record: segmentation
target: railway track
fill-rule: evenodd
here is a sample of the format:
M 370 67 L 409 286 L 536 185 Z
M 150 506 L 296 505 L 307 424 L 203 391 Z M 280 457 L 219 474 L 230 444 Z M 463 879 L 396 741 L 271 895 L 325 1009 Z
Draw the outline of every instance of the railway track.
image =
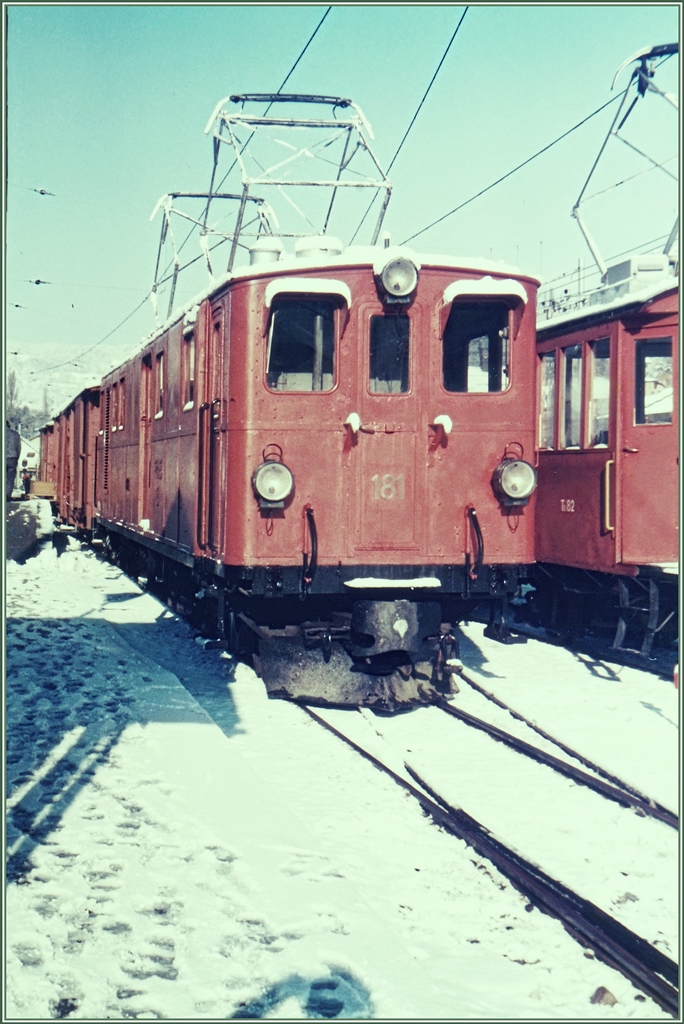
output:
M 425 813 L 444 830 L 464 841 L 481 856 L 488 859 L 535 907 L 559 920 L 569 934 L 583 946 L 591 948 L 598 958 L 621 973 L 636 987 L 649 996 L 664 1010 L 674 1017 L 678 1015 L 678 965 L 659 950 L 595 905 L 577 894 L 510 849 L 490 834 L 486 827 L 464 811 L 451 805 L 436 792 L 405 762 L 403 768 L 413 781 L 409 781 L 384 762 L 328 721 L 312 707 L 303 706 L 309 716 L 347 744 L 389 776 L 418 802 Z
M 521 722 L 569 756 L 583 765 L 589 771 L 585 772 L 526 743 L 488 723 L 456 708 L 445 700 L 438 701 L 437 707 L 476 728 L 481 729 L 497 739 L 582 784 L 625 806 L 631 806 L 639 812 L 663 821 L 674 829 L 678 829 L 678 816 L 646 795 L 593 762 L 546 731 L 488 691 L 459 669 L 456 674 L 474 690 Z M 587 773 L 592 771 L 599 779 Z
M 631 807 L 644 816 L 650 816 L 662 821 L 674 829 L 678 830 L 678 816 L 645 797 L 637 796 L 625 783 L 614 784 L 606 782 L 556 757 L 469 713 L 455 707 L 445 700 L 440 700 L 435 704 L 444 712 L 469 726 L 484 732 L 497 741 L 501 742 L 520 753 L 552 769 L 579 784 L 584 785 L 608 799 L 612 800 L 625 807 Z M 569 748 L 563 747 L 564 752 L 579 760 L 580 756 Z M 546 734 L 546 739 L 552 739 Z

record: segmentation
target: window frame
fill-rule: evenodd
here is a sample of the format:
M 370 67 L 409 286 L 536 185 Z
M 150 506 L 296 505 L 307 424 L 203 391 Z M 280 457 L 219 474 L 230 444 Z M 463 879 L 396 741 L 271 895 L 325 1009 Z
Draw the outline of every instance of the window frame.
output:
M 182 412 L 187 412 L 194 409 L 196 388 L 196 355 L 195 331 L 194 326 L 184 331 L 182 337 L 182 375 L 183 401 Z
M 383 307 L 379 310 L 370 311 L 366 321 L 367 325 L 366 337 L 367 341 L 367 359 L 365 377 L 365 385 L 367 393 L 374 398 L 391 395 L 395 397 L 404 397 L 412 394 L 413 375 L 412 368 L 412 353 L 413 349 L 412 340 L 413 329 L 411 316 L 403 307 L 397 306 L 389 312 Z M 406 364 L 407 385 L 406 390 L 396 391 L 389 391 L 372 390 L 371 386 L 372 380 L 381 378 L 372 378 L 371 371 L 373 332 L 373 321 L 387 321 L 391 319 L 400 319 L 407 322 L 408 326 Z
M 665 427 L 672 426 L 674 422 L 674 381 L 673 376 L 674 354 L 674 340 L 672 335 L 660 337 L 635 337 L 635 345 L 633 409 L 632 418 L 634 427 Z M 646 382 L 646 352 L 649 346 L 655 346 L 656 344 L 662 347 L 669 346 L 669 355 L 655 355 L 655 358 L 670 358 L 670 375 L 673 382 L 672 407 L 669 411 L 669 420 L 649 421 L 644 418 L 648 415 L 645 410 L 646 400 L 645 388 Z M 639 408 L 642 412 L 643 419 L 638 418 Z M 640 381 L 642 385 L 641 398 L 639 393 Z M 640 359 L 642 351 L 644 355 Z
M 593 338 L 586 341 L 587 366 L 586 371 L 586 408 L 585 419 L 586 423 L 585 442 L 582 447 L 588 450 L 604 450 L 610 448 L 614 429 L 613 396 L 613 382 L 612 378 L 613 370 L 614 347 L 609 334 L 601 337 Z M 605 343 L 608 347 L 607 361 L 608 365 L 607 426 L 606 432 L 607 438 L 606 443 L 593 441 L 595 408 L 597 400 L 594 393 L 594 383 L 597 379 L 595 369 L 597 360 L 596 347 Z
M 268 305 L 268 315 L 266 323 L 262 378 L 263 384 L 270 394 L 281 396 L 285 395 L 298 396 L 316 396 L 329 395 L 338 389 L 339 383 L 339 352 L 341 336 L 348 317 L 348 308 L 345 297 L 336 291 L 324 292 L 287 291 L 278 291 Z M 328 388 L 319 390 L 307 389 L 287 389 L 274 387 L 268 380 L 276 313 L 289 305 L 301 304 L 305 302 L 316 303 L 328 303 L 332 313 L 332 385 Z M 342 316 L 343 310 L 347 314 L 343 321 Z
M 515 313 L 521 305 L 524 312 L 524 303 L 513 303 L 509 294 L 480 294 L 469 292 L 455 297 L 450 301 L 448 311 L 445 316 L 443 310 L 440 337 L 441 348 L 440 355 L 440 386 L 445 395 L 471 398 L 487 396 L 501 396 L 510 393 L 513 383 L 514 346 L 513 341 L 517 333 L 515 321 Z M 506 309 L 506 339 L 502 339 L 502 354 L 500 362 L 500 378 L 503 386 L 498 390 L 454 390 L 446 388 L 444 363 L 445 357 L 445 337 L 451 317 L 455 310 L 465 306 L 499 306 Z M 490 347 L 488 343 L 487 358 L 489 363 Z M 503 356 L 504 349 L 507 357 L 505 362 Z M 466 362 L 466 380 L 467 376 L 468 361 Z M 469 344 L 478 338 L 471 338 Z M 488 377 L 490 371 L 488 366 Z
M 154 365 L 155 375 L 154 380 L 155 410 L 154 419 L 157 420 L 162 419 L 164 415 L 165 407 L 166 390 L 165 385 L 165 351 L 163 348 L 156 353 Z

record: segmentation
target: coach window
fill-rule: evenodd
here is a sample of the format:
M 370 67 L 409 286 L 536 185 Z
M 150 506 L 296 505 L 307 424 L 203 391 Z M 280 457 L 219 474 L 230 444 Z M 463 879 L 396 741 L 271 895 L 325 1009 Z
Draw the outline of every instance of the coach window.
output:
M 443 385 L 447 391 L 459 393 L 477 393 L 500 392 L 509 387 L 509 307 L 503 302 L 453 302 L 443 337 Z
M 112 432 L 116 432 L 118 428 L 117 424 L 118 422 L 118 387 L 116 382 L 112 385 L 111 394 L 111 428 Z
M 550 449 L 554 448 L 555 422 L 555 382 L 556 352 L 552 351 L 541 355 L 541 400 L 540 423 L 540 436 L 539 443 L 541 448 Z
M 194 330 L 183 337 L 183 411 L 187 411 L 193 408 L 194 404 L 195 378 L 195 343 Z
M 268 343 L 266 380 L 269 388 L 284 392 L 329 392 L 334 386 L 335 332 L 335 310 L 338 303 L 331 299 L 310 299 L 300 297 L 278 299 L 273 302 Z
M 589 407 L 589 447 L 608 447 L 609 439 L 610 379 L 610 340 L 606 338 L 590 343 L 589 349 L 591 354 Z
M 121 378 L 119 382 L 118 414 L 118 426 L 120 431 L 124 429 L 125 419 L 125 378 Z
M 635 400 L 635 424 L 672 424 L 673 412 L 672 345 L 672 339 L 637 339 L 636 346 Z
M 164 408 L 164 352 L 160 351 L 156 356 L 155 371 L 156 376 L 155 383 L 155 389 L 157 397 L 156 406 L 157 404 L 157 410 L 155 414 L 155 419 L 159 419 L 163 416 Z
M 582 393 L 581 380 L 582 358 L 582 347 L 580 343 L 563 349 L 564 367 L 564 405 L 563 428 L 563 448 L 575 448 L 580 446 L 581 422 L 581 407 Z
M 409 389 L 409 356 L 410 320 L 408 316 L 399 314 L 391 314 L 379 316 L 372 316 L 370 322 L 370 362 L 369 385 L 371 393 L 406 393 Z

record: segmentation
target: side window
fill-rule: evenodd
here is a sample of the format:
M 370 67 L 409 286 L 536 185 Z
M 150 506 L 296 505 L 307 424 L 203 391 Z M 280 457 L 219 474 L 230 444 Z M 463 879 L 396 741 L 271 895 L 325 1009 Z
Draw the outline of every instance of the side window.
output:
M 635 424 L 665 424 L 672 423 L 673 413 L 672 345 L 672 339 L 649 339 L 636 341 L 635 404 Z
M 195 338 L 194 331 L 183 337 L 183 401 L 184 411 L 191 409 L 194 402 L 195 392 Z
M 301 297 L 296 299 L 279 299 L 274 303 L 269 332 L 266 377 L 267 386 L 274 390 L 288 392 L 313 392 L 330 391 L 334 384 L 335 332 L 335 310 L 337 303 L 329 299 L 314 300 Z
M 410 319 L 405 314 L 371 316 L 370 322 L 370 357 L 369 388 L 372 393 L 406 393 L 409 389 L 409 355 Z
M 117 383 L 113 383 L 111 391 L 111 426 L 112 432 L 116 432 L 118 428 L 118 387 Z
M 443 385 L 447 391 L 461 393 L 476 393 L 501 392 L 509 387 L 509 309 L 505 303 L 497 302 L 459 303 L 453 302 L 443 337 Z
M 580 343 L 562 350 L 564 361 L 564 375 L 563 448 L 573 448 L 580 447 L 582 387 L 581 383 L 582 361 L 582 347 Z
M 609 442 L 610 379 L 610 343 L 608 338 L 595 341 L 590 344 L 591 360 L 589 423 L 589 437 L 588 444 L 592 447 L 607 447 Z
M 555 423 L 555 378 L 556 356 L 555 351 L 541 355 L 541 397 L 540 430 L 539 444 L 541 448 L 553 449 L 554 445 Z
M 164 352 L 160 351 L 156 356 L 155 369 L 156 412 L 154 418 L 160 418 L 163 416 L 165 395 L 164 388 Z

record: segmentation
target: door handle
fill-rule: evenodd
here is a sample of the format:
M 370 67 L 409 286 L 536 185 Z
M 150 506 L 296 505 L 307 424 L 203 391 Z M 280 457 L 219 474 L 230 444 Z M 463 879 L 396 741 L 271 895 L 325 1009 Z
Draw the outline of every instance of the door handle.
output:
M 624 446 L 622 450 L 626 453 L 638 453 L 640 449 L 636 448 Z
M 604 476 L 604 528 L 606 532 L 612 532 L 616 528 L 610 524 L 610 467 L 614 465 L 614 459 L 608 459 L 605 465 Z

